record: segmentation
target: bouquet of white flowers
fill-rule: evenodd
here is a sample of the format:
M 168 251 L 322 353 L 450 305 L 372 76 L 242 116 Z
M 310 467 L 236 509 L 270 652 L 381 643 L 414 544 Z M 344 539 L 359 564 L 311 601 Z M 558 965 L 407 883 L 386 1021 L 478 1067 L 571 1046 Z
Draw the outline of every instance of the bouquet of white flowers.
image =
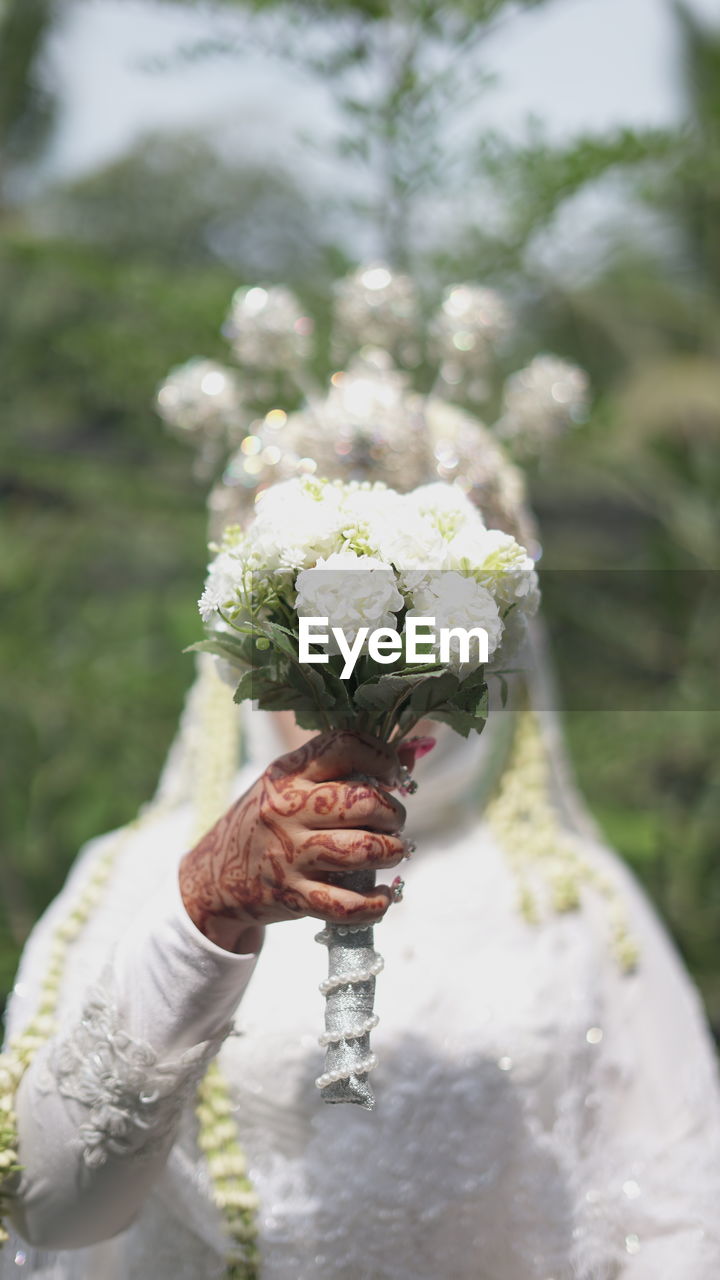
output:
M 313 730 L 348 728 L 367 732 L 396 745 L 425 717 L 445 722 L 462 735 L 483 729 L 487 716 L 486 667 L 498 666 L 504 639 L 537 609 L 539 594 L 532 559 L 511 535 L 486 528 L 478 511 L 458 486 L 438 481 L 401 495 L 383 485 L 331 482 L 308 476 L 274 485 L 261 493 L 249 528 L 228 527 L 212 561 L 199 609 L 209 635 L 197 646 L 220 657 L 236 685 L 235 700 L 253 699 L 264 710 L 292 709 L 299 726 Z M 375 1061 L 369 1049 L 375 974 L 380 970 L 370 926 L 328 926 L 318 938 L 329 946 L 329 977 L 325 984 L 327 1068 L 317 1082 L 326 1100 L 374 1104 L 367 1076 Z M 363 893 L 373 886 L 374 872 L 359 872 L 343 878 L 342 883 Z

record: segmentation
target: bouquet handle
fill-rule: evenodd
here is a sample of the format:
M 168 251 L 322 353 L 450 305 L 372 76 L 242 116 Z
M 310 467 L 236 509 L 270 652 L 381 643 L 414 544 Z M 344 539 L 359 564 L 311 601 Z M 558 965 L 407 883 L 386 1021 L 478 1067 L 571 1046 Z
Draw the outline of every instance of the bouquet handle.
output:
M 383 966 L 382 958 L 374 951 L 374 933 L 372 925 L 340 925 L 328 923 L 315 939 L 328 947 L 328 978 L 319 988 L 325 996 L 325 1032 L 320 1041 L 326 1048 L 325 1071 L 315 1082 L 326 1103 L 354 1103 L 370 1110 L 374 1107 L 374 1096 L 368 1077 L 378 1061 L 370 1048 L 370 1033 L 379 1020 L 374 1013 L 375 979 Z M 335 884 L 365 895 L 375 887 L 375 871 L 362 870 L 335 876 Z

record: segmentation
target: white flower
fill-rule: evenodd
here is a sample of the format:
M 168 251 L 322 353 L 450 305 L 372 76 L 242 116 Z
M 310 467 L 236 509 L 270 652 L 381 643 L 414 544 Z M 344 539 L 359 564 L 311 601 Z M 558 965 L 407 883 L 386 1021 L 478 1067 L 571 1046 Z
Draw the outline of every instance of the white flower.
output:
M 373 539 L 379 556 L 400 571 L 438 569 L 446 566 L 446 545 L 440 533 L 430 520 L 405 501 L 405 496 L 396 495 L 397 501 L 373 530 Z
M 417 574 L 453 567 L 448 557 L 449 540 L 463 532 L 469 537 L 472 530 L 477 536 L 485 527 L 476 509 L 459 487 L 442 482 L 422 486 L 405 495 L 393 495 L 395 505 L 388 505 L 382 520 L 374 534 L 374 544 L 380 556 L 394 565 L 401 574 L 401 586 L 404 592 L 412 591 L 411 583 L 418 584 Z
M 256 506 L 257 514 L 247 533 L 247 563 L 254 568 L 280 569 L 310 567 L 319 558 L 339 550 L 342 544 L 342 492 L 339 487 L 310 477 L 302 477 L 269 487 L 259 496 Z
M 478 510 L 458 485 L 440 481 L 420 486 L 407 495 L 405 500 L 408 508 L 427 518 L 447 541 L 461 530 L 468 527 L 479 530 L 485 527 Z
M 397 628 L 396 611 L 403 607 L 404 601 L 398 590 L 394 573 L 387 563 L 370 556 L 359 556 L 351 551 L 344 551 L 319 561 L 315 567 L 301 570 L 296 579 L 297 594 L 296 609 L 299 616 L 328 617 L 330 627 L 341 628 L 347 641 L 352 644 L 360 627 L 367 626 L 372 631 L 377 628 Z M 335 641 L 331 639 L 330 650 L 336 653 L 340 651 Z
M 487 553 L 487 544 L 485 540 L 488 532 L 481 522 L 477 525 L 468 524 L 461 528 L 447 543 L 447 563 L 449 568 L 467 573 L 474 573 Z
M 379 555 L 379 539 L 382 531 L 397 520 L 398 505 L 401 501 L 400 495 L 383 484 L 371 485 L 352 484 L 345 487 L 342 505 L 342 533 L 347 546 L 360 554 Z
M 198 603 L 199 612 L 204 622 L 209 623 L 220 610 L 226 611 L 235 607 L 237 603 L 238 590 L 242 582 L 243 563 L 241 558 L 235 551 L 223 550 L 216 557 L 210 566 L 203 593 Z
M 485 570 L 493 571 L 520 570 L 529 570 L 534 567 L 532 559 L 527 552 L 512 536 L 497 529 L 485 531 L 481 540 L 479 566 Z
M 536 612 L 539 601 L 538 581 L 533 561 L 525 549 L 510 535 L 499 530 L 475 529 L 468 525 L 457 533 L 448 544 L 448 567 L 473 575 L 503 605 L 520 604 L 528 616 Z
M 496 603 L 489 591 L 473 578 L 451 571 L 435 573 L 427 584 L 418 588 L 413 595 L 413 608 L 408 611 L 408 616 L 422 616 L 435 618 L 434 629 L 437 636 L 433 651 L 439 654 L 439 629 L 444 628 L 484 628 L 488 636 L 488 657 L 492 656 L 501 641 L 503 625 Z M 461 663 L 460 638 L 452 637 L 450 643 L 450 667 L 463 679 L 477 668 L 479 650 L 476 641 L 470 641 L 470 661 Z
M 519 604 L 529 616 L 536 612 L 539 600 L 538 580 L 533 561 L 525 549 L 510 535 L 497 530 L 486 530 L 479 542 L 476 563 L 478 581 L 487 586 L 498 600 L 506 604 Z
M 258 520 L 249 530 L 245 559 L 248 568 L 270 572 L 300 568 L 315 558 L 314 544 L 310 541 L 299 541 L 294 523 L 290 520 L 287 525 L 280 526 L 268 520 Z

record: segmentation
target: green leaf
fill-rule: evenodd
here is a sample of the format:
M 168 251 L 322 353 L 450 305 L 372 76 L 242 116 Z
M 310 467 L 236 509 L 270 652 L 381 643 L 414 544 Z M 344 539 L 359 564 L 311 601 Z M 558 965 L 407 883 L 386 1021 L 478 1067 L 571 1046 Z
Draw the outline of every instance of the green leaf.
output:
M 320 732 L 327 728 L 327 722 L 315 705 L 308 700 L 307 702 L 298 704 L 294 709 L 295 719 L 298 726 L 303 729 Z
M 203 640 L 184 647 L 182 653 L 201 652 L 217 653 L 218 647 L 216 643 L 208 640 Z
M 258 699 L 260 709 L 270 711 L 288 710 L 292 711 L 299 726 L 311 730 L 321 730 L 327 727 L 327 721 L 321 710 L 310 695 L 304 695 L 297 689 L 289 685 L 275 684 L 266 687 Z
M 472 713 L 456 707 L 448 707 L 442 709 L 438 708 L 429 713 L 428 718 L 448 724 L 458 733 L 467 738 L 472 731 L 481 732 L 486 723 L 486 717 L 473 715 Z
M 446 669 L 444 665 L 438 662 L 423 664 L 416 664 L 395 668 L 391 668 L 391 674 L 395 677 L 403 677 L 407 679 L 416 679 L 423 678 L 436 672 L 440 673 Z
M 326 686 L 327 691 L 332 701 L 333 708 L 332 719 L 342 726 L 349 724 L 356 718 L 356 712 L 349 691 L 347 681 L 343 680 L 326 668 L 322 678 Z
M 243 662 L 248 662 L 249 647 L 246 640 L 238 640 L 234 636 L 217 633 L 214 637 L 208 637 L 185 648 L 183 652 L 206 652 L 226 657 L 232 661 L 236 659 Z
M 460 682 L 460 690 L 483 689 L 486 685 L 486 680 L 485 667 L 482 665 L 478 667 Z
M 283 668 L 283 673 L 287 682 L 303 696 L 315 701 L 319 706 L 332 707 L 335 700 L 323 676 L 312 665 L 306 664 L 299 665 L 297 662 Z
M 288 684 L 273 682 L 268 682 L 260 692 L 258 696 L 258 702 L 261 709 L 268 710 L 295 709 L 303 704 L 309 704 L 313 701 L 308 693 L 304 694 L 299 690 Z
M 393 676 L 382 677 L 377 681 L 366 682 L 357 688 L 353 696 L 354 703 L 363 709 L 378 713 L 387 713 L 403 694 L 410 694 L 413 688 L 413 683 L 403 677 Z
M 288 633 L 285 628 L 276 623 L 268 622 L 256 624 L 263 637 L 267 638 L 276 650 L 290 657 L 296 662 L 298 661 L 297 645 L 292 643 Z
M 437 675 L 427 677 L 414 687 L 410 701 L 410 709 L 415 720 L 428 716 L 432 710 L 443 705 L 457 692 L 459 683 L 458 678 L 454 673 L 448 670 L 444 670 Z
M 462 684 L 450 700 L 450 705 L 459 709 L 476 715 L 481 713 L 487 716 L 488 704 L 488 689 L 485 680 L 469 688 Z
M 297 632 L 287 627 L 283 624 L 274 620 L 269 623 L 269 625 L 278 630 L 294 642 L 294 650 L 297 654 L 297 643 L 298 639 Z
M 262 685 L 262 681 L 258 679 L 258 674 L 253 668 L 244 672 L 235 690 L 233 697 L 234 702 L 238 704 L 248 699 L 254 699 L 258 697 L 260 693 Z

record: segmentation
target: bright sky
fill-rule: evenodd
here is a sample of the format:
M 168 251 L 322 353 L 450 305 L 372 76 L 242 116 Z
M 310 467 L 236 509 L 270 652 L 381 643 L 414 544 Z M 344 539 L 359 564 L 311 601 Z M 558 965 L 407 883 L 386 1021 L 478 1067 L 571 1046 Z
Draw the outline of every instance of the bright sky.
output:
M 287 157 L 297 125 L 317 131 L 329 117 L 323 90 L 257 54 L 185 65 L 170 72 L 151 76 L 140 64 L 151 55 L 163 56 L 215 28 L 206 15 L 168 6 L 156 8 L 135 0 L 77 0 L 49 52 L 50 66 L 59 83 L 63 103 L 58 134 L 48 162 L 49 173 L 66 175 L 91 168 L 125 149 L 132 140 L 149 129 L 202 127 L 218 135 L 230 125 L 246 150 L 256 152 L 281 147 Z M 681 106 L 676 74 L 673 18 L 670 0 L 556 0 L 547 7 L 509 20 L 488 47 L 488 65 L 500 76 L 500 86 L 483 100 L 484 118 L 492 125 L 515 127 L 531 112 L 538 114 L 556 135 L 619 124 L 660 125 L 676 118 Z M 703 16 L 718 21 L 717 0 L 691 0 L 692 7 Z

